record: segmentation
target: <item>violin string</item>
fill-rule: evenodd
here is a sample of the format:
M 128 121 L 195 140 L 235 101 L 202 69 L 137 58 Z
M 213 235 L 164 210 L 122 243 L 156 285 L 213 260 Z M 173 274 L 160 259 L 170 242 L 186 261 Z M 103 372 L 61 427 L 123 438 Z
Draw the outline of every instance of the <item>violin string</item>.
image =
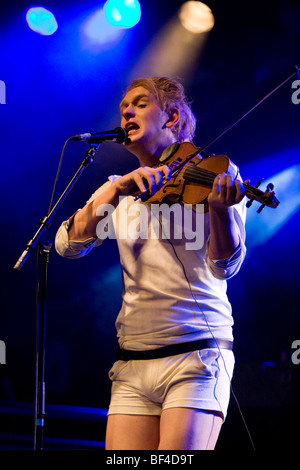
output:
M 202 185 L 206 185 L 212 188 L 215 178 L 219 174 L 208 170 L 194 165 L 190 165 L 184 170 L 183 178 L 191 182 Z M 273 200 L 266 199 L 266 193 L 264 193 L 258 189 L 246 183 L 242 183 L 246 191 L 246 194 L 250 199 L 258 201 L 269 206 L 275 207 L 274 205 L 272 206 Z M 179 171 L 188 163 L 193 159 L 195 155 L 191 155 L 185 162 L 183 162 L 172 171 L 172 175 L 174 178 Z
M 196 183 L 203 184 L 210 184 L 212 185 L 217 174 L 208 170 L 192 166 L 194 167 L 189 167 L 185 170 L 184 175 L 186 178 Z M 257 195 L 258 191 L 257 188 L 254 187 L 248 184 L 243 183 L 244 186 L 248 193 L 252 195 Z
M 199 183 L 203 182 L 206 183 L 213 184 L 214 180 L 217 175 L 217 174 L 207 170 L 196 167 L 189 167 L 185 170 L 184 175 L 184 177 L 188 177 L 185 179 L 189 179 L 191 178 L 195 179 L 195 182 Z

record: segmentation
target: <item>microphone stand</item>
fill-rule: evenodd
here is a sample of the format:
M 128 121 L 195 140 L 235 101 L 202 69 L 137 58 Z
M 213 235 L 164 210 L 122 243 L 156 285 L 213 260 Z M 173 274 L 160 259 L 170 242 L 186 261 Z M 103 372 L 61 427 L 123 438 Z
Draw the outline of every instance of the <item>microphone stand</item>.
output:
M 13 268 L 16 271 L 20 271 L 29 256 L 37 245 L 37 268 L 38 274 L 37 278 L 36 307 L 36 346 L 35 369 L 35 392 L 34 415 L 34 450 L 43 450 L 43 445 L 45 414 L 45 345 L 46 319 L 47 276 L 47 271 L 52 243 L 46 238 L 46 232 L 50 224 L 55 213 L 71 190 L 86 167 L 93 162 L 98 146 L 91 146 L 77 171 L 48 215 L 39 221 L 40 226 L 31 240 L 27 243 L 26 248 L 21 255 Z

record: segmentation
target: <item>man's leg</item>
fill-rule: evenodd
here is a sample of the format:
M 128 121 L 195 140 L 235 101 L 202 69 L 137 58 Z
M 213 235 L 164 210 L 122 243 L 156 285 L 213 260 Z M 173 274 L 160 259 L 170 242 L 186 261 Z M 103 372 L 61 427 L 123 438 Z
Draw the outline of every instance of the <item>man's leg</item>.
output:
M 214 450 L 223 421 L 221 415 L 212 411 L 199 410 L 188 408 L 171 408 L 163 411 L 161 416 L 160 429 L 160 437 L 159 450 Z
M 156 450 L 159 442 L 159 425 L 160 417 L 151 415 L 133 415 L 113 414 L 108 416 L 106 436 L 106 450 Z

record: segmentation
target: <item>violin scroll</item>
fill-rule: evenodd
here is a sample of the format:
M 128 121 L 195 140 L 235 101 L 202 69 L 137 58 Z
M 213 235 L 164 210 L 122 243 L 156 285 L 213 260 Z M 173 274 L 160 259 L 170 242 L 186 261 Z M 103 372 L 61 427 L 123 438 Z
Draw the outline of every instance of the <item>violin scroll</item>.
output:
M 255 200 L 261 203 L 261 205 L 257 211 L 257 213 L 260 213 L 266 205 L 267 207 L 275 208 L 279 205 L 280 201 L 275 197 L 274 186 L 271 182 L 268 184 L 265 192 L 258 189 L 258 188 L 263 180 L 263 178 L 261 178 L 255 187 L 245 184 L 244 185 L 246 192 L 246 196 L 250 198 L 246 205 L 248 209 L 252 204 L 254 200 Z

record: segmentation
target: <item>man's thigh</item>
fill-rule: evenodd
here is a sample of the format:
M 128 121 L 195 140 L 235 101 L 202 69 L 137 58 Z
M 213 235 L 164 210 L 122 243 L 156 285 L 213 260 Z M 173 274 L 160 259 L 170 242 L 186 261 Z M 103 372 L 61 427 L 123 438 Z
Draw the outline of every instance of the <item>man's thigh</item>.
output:
M 223 421 L 221 414 L 210 411 L 200 410 L 188 408 L 170 408 L 164 410 L 161 415 L 160 426 L 160 437 L 159 450 L 214 450 Z
M 106 450 L 156 450 L 159 442 L 159 423 L 160 417 L 155 415 L 136 415 L 114 414 L 108 415 L 106 437 Z

